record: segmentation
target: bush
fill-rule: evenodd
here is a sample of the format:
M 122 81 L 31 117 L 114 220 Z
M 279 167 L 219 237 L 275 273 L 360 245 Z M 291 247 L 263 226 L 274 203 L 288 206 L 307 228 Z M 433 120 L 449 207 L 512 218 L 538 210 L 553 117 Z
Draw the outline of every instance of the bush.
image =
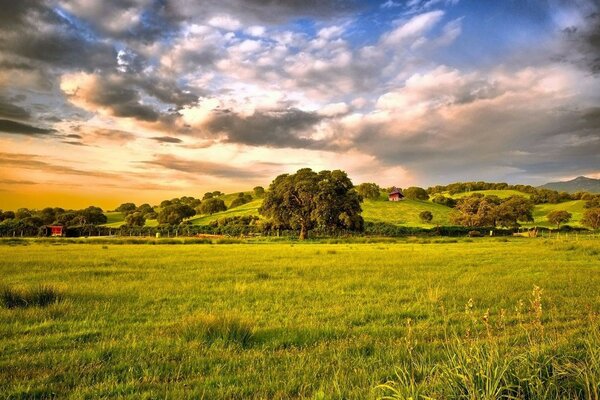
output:
M 41 285 L 32 289 L 20 289 L 7 287 L 1 290 L 1 295 L 2 305 L 6 308 L 12 309 L 15 308 L 40 307 L 44 307 L 62 300 L 63 296 L 59 290 L 53 286 L 49 285 Z
M 409 187 L 403 191 L 404 196 L 408 199 L 419 200 L 428 200 L 429 196 L 426 190 L 422 188 L 418 187 Z
M 210 345 L 217 342 L 221 342 L 225 344 L 236 344 L 242 347 L 250 347 L 254 334 L 254 327 L 247 321 L 242 320 L 236 317 L 207 315 L 188 319 L 184 321 L 181 327 L 182 336 L 187 340 L 200 340 Z

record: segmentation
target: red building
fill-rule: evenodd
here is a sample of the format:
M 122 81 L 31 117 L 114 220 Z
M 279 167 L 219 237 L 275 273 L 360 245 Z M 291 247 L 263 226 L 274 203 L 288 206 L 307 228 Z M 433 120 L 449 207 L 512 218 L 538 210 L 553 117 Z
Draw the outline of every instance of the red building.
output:
M 57 225 L 49 225 L 51 226 L 47 226 L 47 235 L 50 236 L 65 236 L 65 230 L 63 226 Z
M 402 193 L 398 188 L 394 187 L 393 187 L 391 192 L 388 195 L 389 202 L 390 201 L 399 201 L 404 199 L 404 195 Z

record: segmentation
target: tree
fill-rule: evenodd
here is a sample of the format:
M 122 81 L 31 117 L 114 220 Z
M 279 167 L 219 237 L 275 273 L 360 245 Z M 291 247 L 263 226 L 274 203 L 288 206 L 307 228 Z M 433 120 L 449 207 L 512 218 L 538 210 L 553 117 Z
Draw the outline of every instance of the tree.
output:
M 228 210 L 223 200 L 213 197 L 212 197 L 203 201 L 199 207 L 200 213 L 203 214 L 209 214 L 211 215 L 215 213 Z
M 5 212 L 1 213 L 0 221 L 8 220 L 11 219 L 15 219 L 16 217 L 15 213 L 12 211 L 3 211 Z
M 560 225 L 569 221 L 571 220 L 572 214 L 564 210 L 554 210 L 547 214 L 547 218 L 550 223 L 557 225 L 557 229 L 560 229 Z
M 85 209 L 77 211 L 77 215 L 81 217 L 83 224 L 88 224 L 92 225 L 105 224 L 108 220 L 102 209 L 94 206 L 91 206 Z
M 361 197 L 355 190 L 351 181 L 344 172 L 339 170 L 315 172 L 308 168 L 304 168 L 291 175 L 285 174 L 278 176 L 271 184 L 259 212 L 266 217 L 272 220 L 274 225 L 280 227 L 288 227 L 299 230 L 300 239 L 303 240 L 307 238 L 311 229 L 317 227 L 327 230 L 342 229 L 359 230 L 363 228 L 364 222 L 360 214 L 362 210 L 360 206 Z
M 137 211 L 132 213 L 131 213 L 126 216 L 125 219 L 126 224 L 130 227 L 143 227 L 145 224 L 146 220 L 144 214 L 141 212 Z
M 19 220 L 21 220 L 32 216 L 32 214 L 30 210 L 26 208 L 19 208 L 15 213 L 15 218 Z
M 260 198 L 262 198 L 263 197 L 265 193 L 265 189 L 261 186 L 257 186 L 253 188 L 253 190 L 255 197 Z
M 134 211 L 140 212 L 143 216 L 144 215 L 154 212 L 154 211 L 153 207 L 146 203 L 145 203 L 141 205 L 137 207 L 138 208 Z
M 207 200 L 213 198 L 214 196 L 212 192 L 206 192 L 203 196 L 202 201 Z
M 429 211 L 425 210 L 427 211 L 422 211 L 419 215 L 420 220 L 425 223 L 429 223 L 431 222 L 433 218 L 433 214 Z
M 136 211 L 136 205 L 133 203 L 123 203 L 118 207 L 114 210 L 120 212 L 126 215 L 135 211 Z
M 252 201 L 252 197 L 250 194 L 246 194 L 242 192 L 238 194 L 238 197 L 233 200 L 229 208 L 233 208 L 247 203 L 251 201 Z
M 529 200 L 521 196 L 513 196 L 501 201 L 495 209 L 494 222 L 494 226 L 514 227 L 518 227 L 520 222 L 533 222 L 533 212 L 534 204 Z
M 377 184 L 373 183 L 362 183 L 356 187 L 356 192 L 360 195 L 365 199 L 371 199 L 375 200 L 380 198 L 381 188 Z
M 160 209 L 157 220 L 161 224 L 178 225 L 186 218 L 194 216 L 196 212 L 193 208 L 188 205 L 182 204 L 172 204 Z
M 591 228 L 592 229 L 599 229 L 600 227 L 600 207 L 595 207 L 597 208 L 590 208 L 585 211 L 583 216 L 582 223 L 584 225 Z
M 418 187 L 409 187 L 403 191 L 404 196 L 408 199 L 419 200 L 428 200 L 429 196 L 426 190 L 422 188 Z
M 450 197 L 447 197 L 443 195 L 439 194 L 432 199 L 432 202 L 443 205 L 448 207 L 453 208 L 456 206 L 457 202 L 456 200 Z

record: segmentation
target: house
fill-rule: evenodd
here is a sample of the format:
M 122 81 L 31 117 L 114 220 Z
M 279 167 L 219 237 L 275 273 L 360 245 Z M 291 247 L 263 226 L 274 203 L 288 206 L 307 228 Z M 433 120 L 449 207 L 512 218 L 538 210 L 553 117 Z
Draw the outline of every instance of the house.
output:
M 50 226 L 46 226 L 46 236 L 61 237 L 66 235 L 66 228 L 60 225 L 48 225 Z
M 404 199 L 404 196 L 400 190 L 399 188 L 393 187 L 391 192 L 388 195 L 388 200 L 391 201 L 399 201 Z

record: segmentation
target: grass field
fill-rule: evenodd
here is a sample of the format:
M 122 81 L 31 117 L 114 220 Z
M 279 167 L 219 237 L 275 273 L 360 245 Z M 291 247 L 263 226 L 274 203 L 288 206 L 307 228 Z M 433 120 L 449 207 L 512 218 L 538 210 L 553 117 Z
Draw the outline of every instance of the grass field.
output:
M 0 398 L 134 398 L 279 399 L 366 399 L 396 394 L 398 399 L 427 395 L 437 398 L 502 399 L 510 382 L 526 383 L 528 392 L 517 398 L 590 398 L 600 390 L 600 361 L 598 331 L 600 303 L 600 240 L 590 236 L 573 241 L 515 238 L 508 239 L 442 240 L 438 243 L 408 239 L 398 242 L 332 244 L 287 242 L 226 245 L 157 245 L 65 244 L 61 241 L 8 246 L 9 241 L 0 242 L 0 282 L 4 287 L 30 289 L 46 284 L 58 289 L 64 299 L 46 307 L 0 308 Z M 392 380 L 396 382 L 388 389 L 376 386 Z

